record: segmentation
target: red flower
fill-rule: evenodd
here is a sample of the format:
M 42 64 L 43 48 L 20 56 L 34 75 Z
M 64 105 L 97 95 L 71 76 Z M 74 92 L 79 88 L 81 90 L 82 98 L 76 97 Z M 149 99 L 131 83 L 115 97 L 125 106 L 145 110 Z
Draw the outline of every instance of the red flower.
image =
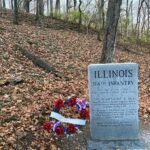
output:
M 44 122 L 43 124 L 43 128 L 49 132 L 50 132 L 51 127 L 51 123 L 49 122 Z
M 81 118 L 84 118 L 85 119 L 89 117 L 89 111 L 86 109 L 82 109 L 80 113 Z
M 63 100 L 59 99 L 60 100 L 56 100 L 54 104 L 55 108 L 59 108 L 59 109 L 63 107 L 64 105 L 64 104 Z
M 70 98 L 68 105 L 71 106 L 75 105 L 76 103 L 76 97 L 74 96 Z
M 76 131 L 75 125 L 71 124 L 70 125 L 69 123 L 68 128 L 69 133 L 75 133 Z
M 62 127 L 58 126 L 55 131 L 57 135 L 62 135 L 64 133 L 64 129 Z

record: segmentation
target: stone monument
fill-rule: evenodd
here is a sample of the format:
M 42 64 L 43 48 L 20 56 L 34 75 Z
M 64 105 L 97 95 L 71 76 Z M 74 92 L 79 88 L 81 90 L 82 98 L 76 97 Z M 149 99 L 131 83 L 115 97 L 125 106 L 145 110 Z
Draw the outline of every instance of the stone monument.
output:
M 109 150 L 118 148 L 125 149 L 129 148 L 134 149 L 139 149 L 143 148 L 143 143 L 139 138 L 138 112 L 138 68 L 137 64 L 133 63 L 127 63 L 123 64 L 95 64 L 89 65 L 88 70 L 88 85 L 89 89 L 90 109 L 90 138 L 88 141 L 88 150 Z

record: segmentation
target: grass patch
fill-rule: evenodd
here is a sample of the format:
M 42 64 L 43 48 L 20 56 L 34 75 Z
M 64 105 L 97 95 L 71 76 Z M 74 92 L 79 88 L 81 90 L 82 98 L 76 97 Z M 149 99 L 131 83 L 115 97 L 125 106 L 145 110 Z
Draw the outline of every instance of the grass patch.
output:
M 8 117 L 3 119 L 2 123 L 9 123 L 13 121 L 18 121 L 19 120 L 19 116 L 15 115 L 14 115 L 10 117 Z
M 67 66 L 67 70 L 71 70 L 73 68 L 72 64 L 68 64 Z
M 0 25 L 0 30 L 6 30 L 5 27 L 1 26 Z

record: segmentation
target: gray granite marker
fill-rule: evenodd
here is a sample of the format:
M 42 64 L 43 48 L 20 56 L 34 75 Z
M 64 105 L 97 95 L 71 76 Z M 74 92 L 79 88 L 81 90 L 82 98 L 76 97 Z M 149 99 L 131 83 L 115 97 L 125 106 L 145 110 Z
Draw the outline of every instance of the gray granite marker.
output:
M 126 64 L 95 64 L 89 65 L 88 70 L 88 85 L 89 89 L 90 109 L 90 136 L 92 140 L 113 140 L 117 141 L 112 144 L 116 147 L 118 145 L 124 145 L 122 142 L 118 143 L 119 140 L 124 140 L 127 147 L 128 143 L 133 144 L 130 140 L 138 140 L 138 134 L 139 130 L 138 123 L 138 68 L 137 64 L 133 63 Z M 96 142 L 94 148 L 99 146 L 100 142 Z M 94 142 L 90 141 L 89 148 L 93 144 L 94 146 Z M 111 145 L 113 145 L 109 143 L 104 146 Z

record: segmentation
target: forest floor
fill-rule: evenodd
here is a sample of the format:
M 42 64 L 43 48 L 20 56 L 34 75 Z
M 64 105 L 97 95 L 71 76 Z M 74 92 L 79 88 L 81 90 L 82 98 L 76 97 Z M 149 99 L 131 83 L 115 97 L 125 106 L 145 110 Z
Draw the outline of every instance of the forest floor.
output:
M 48 18 L 45 19 L 46 23 L 39 26 L 31 22 L 34 20 L 30 14 L 30 16 L 26 14 L 22 15 L 19 25 L 12 25 L 12 13 L 9 11 L 3 10 L 5 11 L 0 10 L 0 88 L 0 149 L 15 149 L 19 150 L 34 149 L 38 149 L 42 150 L 46 149 L 57 150 L 55 149 L 64 150 L 78 150 L 85 150 L 87 132 L 89 129 L 88 125 L 82 128 L 80 133 L 76 133 L 75 135 L 65 136 L 67 135 L 58 136 L 53 133 L 48 133 L 42 129 L 42 121 L 48 119 L 49 115 L 53 108 L 53 102 L 57 99 L 64 99 L 68 96 L 74 94 L 78 97 L 88 99 L 87 74 L 87 66 L 92 63 L 98 63 L 101 54 L 102 44 L 101 42 L 97 41 L 95 34 L 86 34 L 84 31 L 79 33 L 75 25 L 71 25 L 61 21 Z M 118 46 L 115 54 L 114 63 L 129 62 L 133 62 L 138 63 L 139 67 L 139 115 L 146 125 L 148 124 L 150 117 L 150 57 L 149 44 L 141 45 L 133 43 L 127 43 L 125 40 L 124 47 Z M 48 62 L 51 66 L 55 68 L 61 77 L 58 77 L 51 73 L 47 73 L 41 69 L 37 67 L 28 59 L 21 54 L 16 47 L 16 44 L 31 52 L 42 59 Z M 126 50 L 127 47 L 133 50 L 132 52 Z M 69 114 L 70 118 L 75 114 Z

